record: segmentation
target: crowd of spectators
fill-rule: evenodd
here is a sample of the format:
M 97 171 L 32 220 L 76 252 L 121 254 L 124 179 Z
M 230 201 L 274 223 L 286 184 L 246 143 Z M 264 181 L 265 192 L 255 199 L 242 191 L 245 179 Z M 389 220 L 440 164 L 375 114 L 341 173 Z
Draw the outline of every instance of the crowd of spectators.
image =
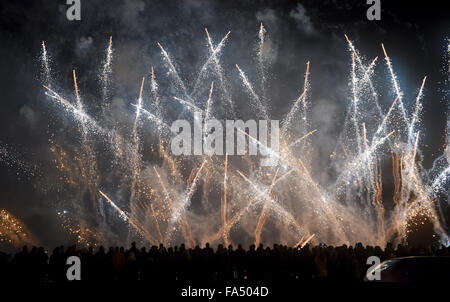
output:
M 389 243 L 384 250 L 380 247 L 364 246 L 359 243 L 354 246 L 340 246 L 336 247 L 323 245 L 315 246 L 306 245 L 302 248 L 295 248 L 275 244 L 272 248 L 261 245 L 257 248 L 253 245 L 247 250 L 240 245 L 236 248 L 220 245 L 215 250 L 208 244 L 204 247 L 187 248 L 183 245 L 172 247 L 156 246 L 137 248 L 134 242 L 128 250 L 123 247 L 111 247 L 107 250 L 102 246 L 77 249 L 76 246 L 57 246 L 49 256 L 43 247 L 25 247 L 14 255 L 0 252 L 0 280 L 15 280 L 39 282 L 67 282 L 66 272 L 69 267 L 66 263 L 68 256 L 78 256 L 81 261 L 81 280 L 105 280 L 147 280 L 155 282 L 182 282 L 187 281 L 214 282 L 248 280 L 270 281 L 275 280 L 279 282 L 297 280 L 301 281 L 330 280 L 358 282 L 362 280 L 368 268 L 366 261 L 369 256 L 377 256 L 382 260 L 403 256 L 420 255 L 450 256 L 450 248 L 440 247 L 415 248 L 399 245 L 395 248 Z

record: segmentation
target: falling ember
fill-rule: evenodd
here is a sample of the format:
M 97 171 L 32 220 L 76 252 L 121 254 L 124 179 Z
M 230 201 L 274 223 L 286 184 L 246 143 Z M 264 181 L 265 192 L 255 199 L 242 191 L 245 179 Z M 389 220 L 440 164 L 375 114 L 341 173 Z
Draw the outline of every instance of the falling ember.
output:
M 21 221 L 6 210 L 1 208 L 0 213 L 0 244 L 3 243 L 9 244 L 15 247 L 20 247 L 24 245 L 38 245 L 36 240 L 22 221 Z
M 94 247 L 100 245 L 99 243 L 103 242 L 102 233 L 97 229 L 91 228 L 77 221 L 76 217 L 72 217 L 66 210 L 56 212 L 60 218 L 62 226 L 72 235 L 79 246 L 88 247 Z

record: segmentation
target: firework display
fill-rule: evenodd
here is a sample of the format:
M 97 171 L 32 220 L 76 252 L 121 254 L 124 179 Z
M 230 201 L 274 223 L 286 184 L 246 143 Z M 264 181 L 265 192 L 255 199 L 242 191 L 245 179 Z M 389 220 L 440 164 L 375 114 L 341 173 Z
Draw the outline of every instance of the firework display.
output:
M 101 85 L 96 97 L 85 97 L 79 87 L 79 74 L 73 69 L 73 89 L 61 86 L 53 71 L 58 67 L 45 46 L 52 41 L 42 42 L 41 57 L 43 91 L 56 112 L 71 122 L 65 130 L 78 137 L 76 144 L 67 144 L 53 135 L 48 145 L 64 190 L 74 197 L 55 202 L 55 215 L 60 215 L 64 226 L 83 245 L 126 243 L 136 240 L 154 245 L 162 243 L 169 246 L 184 243 L 188 246 L 223 243 L 227 245 L 234 243 L 280 243 L 296 247 L 323 242 L 336 245 L 360 243 L 385 246 L 387 242 L 405 243 L 414 226 L 428 222 L 432 224 L 433 234 L 444 246 L 449 244 L 448 230 L 441 210 L 442 196 L 448 195 L 449 167 L 449 138 L 442 155 L 437 157 L 432 168 L 427 170 L 422 165 L 421 141 L 423 136 L 421 118 L 427 76 L 423 78 L 414 102 L 406 102 L 389 55 L 388 45 L 380 44 L 382 57 L 366 60 L 357 50 L 354 42 L 345 34 L 349 61 L 349 91 L 345 122 L 330 158 L 330 169 L 336 174 L 325 181 L 317 179 L 313 169 L 316 164 L 314 137 L 322 129 L 311 129 L 311 116 L 310 73 L 315 69 L 311 62 L 304 62 L 304 81 L 299 88 L 299 94 L 281 120 L 279 150 L 275 150 L 245 131 L 246 139 L 277 159 L 276 166 L 262 166 L 260 156 L 236 155 L 215 155 L 175 156 L 170 149 L 173 134 L 170 129 L 171 122 L 180 118 L 191 120 L 196 126 L 212 119 L 223 120 L 231 118 L 246 120 L 253 118 L 269 120 L 273 104 L 267 93 L 270 88 L 270 64 L 264 55 L 265 44 L 270 37 L 262 23 L 257 35 L 256 55 L 257 79 L 247 76 L 245 69 L 236 64 L 236 70 L 224 70 L 221 58 L 231 37 L 228 31 L 216 45 L 214 35 L 205 29 L 208 55 L 196 75 L 185 82 L 178 72 L 182 66 L 164 45 L 155 42 L 155 50 L 160 52 L 160 61 L 167 73 L 159 77 L 152 66 L 148 75 L 142 78 L 135 99 L 128 100 L 132 118 L 127 124 L 115 121 L 111 109 L 113 97 L 114 39 L 109 37 L 98 79 Z M 385 79 L 373 72 L 377 64 L 385 65 L 393 96 L 388 107 L 381 102 L 376 83 Z M 241 87 L 233 87 L 229 74 L 235 72 L 241 80 Z M 251 113 L 243 115 L 236 110 L 236 102 L 244 103 Z M 248 98 L 236 100 L 231 92 L 240 88 Z M 386 193 L 385 178 L 393 179 L 391 198 Z M 208 138 L 207 130 L 203 127 L 203 139 Z M 100 110 L 90 110 L 94 103 Z

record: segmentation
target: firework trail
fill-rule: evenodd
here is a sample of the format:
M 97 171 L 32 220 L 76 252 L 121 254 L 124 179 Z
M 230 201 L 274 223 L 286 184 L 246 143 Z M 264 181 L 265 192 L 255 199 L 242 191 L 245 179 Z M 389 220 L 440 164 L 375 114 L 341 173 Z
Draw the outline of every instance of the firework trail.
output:
M 136 206 L 136 199 L 139 199 L 139 185 L 141 170 L 141 162 L 140 139 L 139 134 L 140 116 L 143 104 L 143 89 L 145 81 L 145 78 L 142 78 L 139 94 L 136 107 L 136 112 L 132 132 L 132 140 L 133 144 L 132 147 L 131 170 L 131 179 L 130 194 L 129 203 L 132 209 Z
M 90 144 L 88 136 L 90 131 L 87 125 L 86 119 L 84 115 L 80 121 L 80 131 L 82 136 L 81 140 L 82 148 L 81 162 L 83 166 L 82 169 L 84 172 L 85 184 L 89 191 L 91 199 L 92 205 L 92 209 L 101 213 L 100 208 L 96 201 L 97 190 L 99 183 L 97 168 L 97 163 L 95 155 Z M 77 109 L 79 112 L 83 112 L 83 105 L 82 105 L 77 82 L 76 73 L 73 69 L 73 79 L 77 105 Z
M 51 77 L 50 61 L 46 48 L 45 42 L 43 41 L 42 40 L 42 45 L 41 58 L 43 73 L 45 84 L 49 87 L 51 87 L 52 78 Z
M 304 86 L 303 91 L 301 94 L 297 99 L 293 105 L 283 121 L 283 125 L 282 128 L 281 133 L 284 137 L 288 128 L 291 124 L 292 120 L 294 117 L 298 109 L 300 102 L 306 103 L 306 97 L 308 89 L 308 84 L 309 70 L 310 64 L 308 61 L 306 65 L 306 70 L 304 78 Z M 305 128 L 307 125 L 306 126 L 307 119 L 305 115 L 304 115 L 302 119 L 302 120 L 305 124 Z
M 422 108 L 421 100 L 423 96 L 423 91 L 424 87 L 427 77 L 425 76 L 423 80 L 417 96 L 415 102 L 415 110 L 414 110 L 409 128 L 408 137 L 412 137 L 414 132 L 416 131 L 416 125 L 420 117 L 420 113 Z
M 361 80 L 363 82 L 368 82 L 370 90 L 370 92 L 373 98 L 374 98 L 375 104 L 380 115 L 382 115 L 382 110 L 380 104 L 379 105 L 378 95 L 371 79 L 372 72 L 378 57 L 375 58 L 370 65 L 366 68 L 363 63 L 361 57 L 356 49 L 354 45 L 346 34 L 345 33 L 345 38 L 349 46 L 349 50 L 355 55 L 356 60 L 361 68 L 364 70 L 364 75 Z
M 169 55 L 159 42 L 156 43 L 159 47 L 161 51 L 161 53 L 167 65 L 170 74 L 172 74 L 175 80 L 176 85 L 181 89 L 185 97 L 190 98 L 189 93 L 188 95 L 187 89 L 183 81 L 180 77 L 178 72 L 175 67 Z
M 42 86 L 46 89 L 45 95 L 53 99 L 57 100 L 60 104 L 64 105 L 65 110 L 72 113 L 75 117 L 78 122 L 89 126 L 89 131 L 96 134 L 101 134 L 106 135 L 109 133 L 99 125 L 93 118 L 88 115 L 82 110 L 79 109 L 73 105 L 71 103 L 49 87 L 45 85 Z
M 266 88 L 267 76 L 266 72 L 267 69 L 265 65 L 264 54 L 265 39 L 266 31 L 263 25 L 263 23 L 260 24 L 260 29 L 258 34 L 259 42 L 257 54 L 258 58 L 258 65 L 260 76 L 260 85 L 262 93 L 262 100 L 265 105 L 267 104 L 266 101 Z
M 135 220 L 131 218 L 128 214 L 120 209 L 106 194 L 99 190 L 99 192 L 107 201 L 117 212 L 119 215 L 119 217 L 123 219 L 123 221 L 127 222 L 138 232 L 152 244 L 157 244 L 158 242 L 148 231 Z
M 221 207 L 222 227 L 224 229 L 227 224 L 227 182 L 228 174 L 227 176 L 228 168 L 228 155 L 225 156 L 224 170 L 223 191 L 223 195 Z M 223 241 L 224 239 L 225 246 L 228 246 L 230 242 L 228 232 L 224 232 L 223 237 Z
M 268 116 L 266 108 L 262 103 L 260 98 L 259 97 L 255 92 L 252 86 L 244 72 L 240 69 L 240 68 L 236 63 L 236 67 L 242 80 L 242 82 L 244 86 L 249 92 L 254 105 L 257 109 L 259 112 L 260 116 L 264 118 L 264 119 L 268 119 Z
M 159 226 L 158 219 L 156 215 L 152 204 L 150 204 L 151 209 L 153 218 L 154 218 L 156 227 L 160 240 L 159 242 L 162 243 L 163 241 L 163 237 Z
M 169 212 L 173 208 L 175 203 L 167 189 L 167 188 L 162 179 L 155 166 L 154 168 L 153 166 L 154 171 L 157 176 L 160 185 L 163 191 L 164 195 L 164 203 L 169 205 Z M 184 238 L 185 242 L 189 242 L 188 233 L 189 232 L 185 229 L 188 227 L 185 214 L 183 213 L 182 217 L 178 220 L 178 227 L 182 230 L 182 234 Z M 170 244 L 171 235 L 174 230 L 170 231 L 168 230 L 165 237 L 161 242 L 163 242 L 167 244 Z M 169 217 L 167 220 L 171 218 Z
M 190 102 L 177 97 L 174 97 L 175 101 L 176 100 L 183 105 L 185 105 L 187 109 L 188 108 L 193 112 L 200 112 L 204 111 L 197 106 Z
M 269 205 L 267 201 L 265 199 L 261 213 L 258 219 L 257 226 L 255 230 L 255 246 L 259 246 L 259 245 L 261 241 L 261 233 L 267 217 L 267 209 Z M 274 175 L 272 182 L 267 191 L 267 195 L 270 195 L 279 171 L 279 169 L 277 169 Z
M 318 131 L 316 130 L 318 129 L 314 129 L 303 136 L 299 138 L 290 144 L 289 147 L 290 147 L 294 146 L 302 141 L 308 137 Z
M 355 55 L 353 52 L 352 57 L 352 71 L 351 75 L 352 83 L 352 105 L 353 109 L 352 114 L 352 119 L 354 127 L 354 131 L 356 132 L 357 145 L 359 153 L 360 154 L 362 153 L 361 144 L 361 136 L 359 131 L 358 120 L 359 113 L 358 110 L 358 104 L 359 100 L 358 100 L 356 88 L 357 80 L 355 70 L 356 67 L 355 62 Z
M 154 115 L 150 113 L 146 110 L 141 110 L 148 116 L 153 116 L 150 118 L 157 122 L 158 128 L 158 133 L 161 138 L 162 136 L 162 131 L 164 123 L 163 120 L 163 116 L 160 97 L 158 93 L 158 86 L 153 66 L 151 69 L 151 93 L 153 97 L 153 100 L 152 107 L 155 113 L 155 115 Z
M 142 97 L 144 84 L 145 82 L 145 78 L 142 78 L 139 95 L 137 102 L 136 109 L 136 113 L 134 121 L 132 133 L 133 149 L 133 154 L 131 164 L 132 171 L 131 194 L 130 199 L 130 203 L 133 204 L 135 200 L 136 191 L 136 187 L 140 173 L 141 168 L 140 165 L 140 140 L 138 132 L 139 132 L 139 128 L 140 116 L 142 108 L 143 102 Z
M 105 53 L 105 57 L 104 62 L 100 76 L 100 80 L 102 87 L 102 98 L 103 100 L 102 105 L 103 115 L 105 115 L 106 114 L 108 110 L 108 106 L 109 88 L 111 80 L 112 70 L 113 52 L 112 43 L 112 36 L 110 36 L 108 46 Z
M 223 71 L 219 60 L 217 55 L 220 54 L 230 33 L 230 31 L 226 34 L 215 48 L 214 47 L 213 42 L 206 27 L 205 30 L 207 37 L 207 41 L 210 53 L 210 56 L 201 68 L 198 76 L 197 77 L 196 82 L 194 86 L 194 92 L 197 92 L 200 87 L 204 74 L 207 72 L 209 65 L 214 64 L 215 71 L 217 72 L 221 83 L 223 83 Z
M 391 76 L 391 80 L 397 97 L 398 97 L 399 101 L 399 106 L 401 111 L 402 117 L 404 120 L 406 124 L 408 124 L 408 120 L 405 108 L 404 109 L 403 98 L 403 93 L 400 89 L 398 82 L 397 77 L 394 72 L 391 61 L 388 55 L 384 46 L 384 44 L 381 44 L 385 58 L 386 64 L 389 70 Z
M 256 201 L 258 203 L 256 204 L 263 203 L 263 208 L 265 200 L 269 203 L 265 204 L 277 215 L 281 215 L 283 219 L 282 221 L 287 224 L 294 226 L 296 231 L 299 233 L 301 232 L 301 229 L 294 217 L 279 204 L 268 195 L 268 190 L 261 190 L 259 186 L 254 183 L 238 170 L 238 174 L 248 183 L 249 183 L 257 195 L 258 197 Z
M 214 82 L 211 82 L 211 85 L 209 94 L 207 102 L 205 118 L 205 121 L 208 121 L 211 117 L 211 113 L 212 107 L 211 109 L 212 103 L 212 95 L 214 87 Z M 205 130 L 204 131 L 205 133 Z
M 199 92 L 199 89 L 207 74 L 208 68 L 212 64 L 215 73 L 218 79 L 219 84 L 223 97 L 230 108 L 231 111 L 234 112 L 234 105 L 226 83 L 223 70 L 220 62 L 219 57 L 227 39 L 230 33 L 229 31 L 217 45 L 218 46 L 214 47 L 212 40 L 207 28 L 205 28 L 207 38 L 207 42 L 209 49 L 209 57 L 200 70 L 199 74 L 195 82 L 193 92 L 192 94 L 195 95 Z
M 192 197 L 196 190 L 197 186 L 202 170 L 206 163 L 205 159 L 200 166 L 194 174 L 192 169 L 191 175 L 195 175 L 194 176 L 188 187 L 185 192 L 181 195 L 181 199 L 176 204 L 175 202 L 172 210 L 169 221 L 168 230 L 166 236 L 165 242 L 170 242 L 172 234 L 175 229 L 173 225 L 179 224 L 180 220 L 183 220 L 187 208 L 190 204 Z M 192 236 L 189 234 L 184 236 L 189 238 L 189 241 L 193 242 Z M 186 229 L 191 229 L 188 225 Z
M 302 248 L 311 241 L 311 239 L 316 235 L 314 234 L 313 234 L 305 240 L 301 245 Z

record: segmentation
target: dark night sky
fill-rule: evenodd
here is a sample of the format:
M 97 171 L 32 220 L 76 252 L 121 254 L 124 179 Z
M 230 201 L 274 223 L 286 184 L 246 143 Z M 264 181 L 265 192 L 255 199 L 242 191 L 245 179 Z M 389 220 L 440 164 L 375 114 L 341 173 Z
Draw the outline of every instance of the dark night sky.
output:
M 350 57 L 344 37 L 345 33 L 352 39 L 362 55 L 369 60 L 379 56 L 375 79 L 382 93 L 382 102 L 386 107 L 393 99 L 393 94 L 386 89 L 389 83 L 380 43 L 385 43 L 405 94 L 406 107 L 410 107 L 424 75 L 428 76 L 424 102 L 424 132 L 423 140 L 424 166 L 429 167 L 435 157 L 442 153 L 445 136 L 447 110 L 445 64 L 446 39 L 450 37 L 450 11 L 443 1 L 382 1 L 382 21 L 367 21 L 365 0 L 245 1 L 202 1 L 198 0 L 150 1 L 140 0 L 118 1 L 81 0 L 81 21 L 67 21 L 65 1 L 0 1 L 0 143 L 18 151 L 18 158 L 32 165 L 34 159 L 47 168 L 49 162 L 48 139 L 53 131 L 55 108 L 50 105 L 41 88 L 39 54 L 42 39 L 46 41 L 58 83 L 70 92 L 71 86 L 71 69 L 76 68 L 79 75 L 81 90 L 88 99 L 98 91 L 97 75 L 108 38 L 112 34 L 115 48 L 115 93 L 122 99 L 135 98 L 141 77 L 149 74 L 150 67 L 154 66 L 157 73 L 163 75 L 164 69 L 156 41 L 161 42 L 176 60 L 183 78 L 187 79 L 198 70 L 206 55 L 204 27 L 208 28 L 216 43 L 229 29 L 232 33 L 223 53 L 224 67 L 237 82 L 238 76 L 233 65 L 237 63 L 251 75 L 254 70 L 254 50 L 259 24 L 263 21 L 269 36 L 272 63 L 270 93 L 273 117 L 279 118 L 288 110 L 290 102 L 301 92 L 305 63 L 310 60 L 314 127 L 320 129 L 316 144 L 324 147 L 317 151 L 327 155 L 331 150 L 327 143 L 339 127 L 348 100 Z M 14 167 L 0 161 L 0 208 L 5 208 L 23 220 L 46 245 L 66 240 L 48 196 L 34 186 L 40 182 Z M 96 104 L 90 104 L 91 111 L 95 112 Z

